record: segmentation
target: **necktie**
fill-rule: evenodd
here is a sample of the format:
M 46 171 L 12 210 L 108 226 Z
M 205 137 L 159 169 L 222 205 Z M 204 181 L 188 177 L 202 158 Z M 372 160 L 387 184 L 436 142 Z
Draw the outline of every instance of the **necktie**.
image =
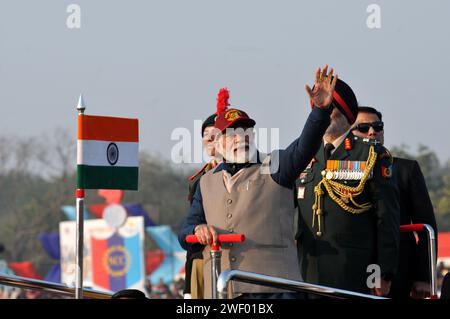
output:
M 326 162 L 331 156 L 331 153 L 334 148 L 335 148 L 333 144 L 331 143 L 327 143 L 326 145 L 325 143 L 324 150 L 324 158 Z

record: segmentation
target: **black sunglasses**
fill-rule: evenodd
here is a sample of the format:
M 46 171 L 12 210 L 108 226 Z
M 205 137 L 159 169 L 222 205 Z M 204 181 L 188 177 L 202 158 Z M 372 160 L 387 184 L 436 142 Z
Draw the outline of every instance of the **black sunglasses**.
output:
M 384 128 L 384 123 L 381 121 L 375 121 L 377 122 L 367 123 L 360 123 L 356 125 L 353 129 L 353 130 L 357 130 L 362 133 L 367 133 L 370 129 L 371 126 L 376 132 L 381 132 Z

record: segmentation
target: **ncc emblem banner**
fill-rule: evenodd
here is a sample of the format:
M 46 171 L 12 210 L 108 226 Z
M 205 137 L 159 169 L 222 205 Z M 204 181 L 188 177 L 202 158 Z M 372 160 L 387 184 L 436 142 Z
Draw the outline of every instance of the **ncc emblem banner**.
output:
M 92 236 L 91 240 L 92 258 L 93 262 L 92 269 L 92 275 L 93 285 L 112 291 L 117 291 L 134 285 L 141 280 L 140 275 L 142 272 L 141 254 L 139 250 L 139 234 L 126 238 L 117 233 L 107 239 L 97 239 Z
M 144 218 L 140 217 L 128 217 L 124 225 L 118 229 L 112 228 L 102 219 L 85 220 L 84 243 L 84 285 L 102 291 L 114 292 L 124 289 L 144 289 L 145 279 L 144 252 L 143 254 L 144 240 Z M 75 253 L 75 243 L 73 239 L 76 231 L 76 223 L 72 221 L 60 222 L 61 254 L 61 275 L 62 283 L 73 285 L 75 281 L 75 269 L 73 264 Z

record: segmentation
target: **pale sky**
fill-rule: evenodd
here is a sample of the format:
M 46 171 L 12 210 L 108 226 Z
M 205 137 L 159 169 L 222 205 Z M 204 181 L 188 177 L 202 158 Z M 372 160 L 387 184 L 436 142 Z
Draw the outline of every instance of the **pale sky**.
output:
M 427 145 L 444 161 L 450 158 L 449 128 L 450 54 L 450 0 L 413 1 L 387 0 L 312 1 L 164 0 L 159 1 L 117 0 L 42 0 L 38 1 L 0 0 L 0 135 L 32 136 L 51 132 L 57 127 L 69 127 L 75 137 L 76 123 L 76 105 L 79 93 L 83 93 L 87 106 L 87 114 L 135 117 L 140 119 L 140 148 L 169 158 L 174 142 L 169 137 L 176 127 L 193 128 L 195 119 L 203 119 L 215 112 L 217 91 L 225 85 L 231 90 L 230 103 L 247 111 L 260 127 L 280 129 L 280 146 L 285 147 L 299 135 L 310 109 L 304 86 L 313 82 L 315 68 L 327 62 L 353 88 L 361 105 L 373 105 L 382 111 L 386 125 L 386 146 L 408 144 L 415 151 L 419 143 Z M 369 29 L 366 23 L 369 13 L 365 11 L 370 4 L 379 4 L 381 11 L 381 29 Z M 69 29 L 66 24 L 69 4 L 78 4 L 81 9 L 81 29 Z M 200 134 L 192 137 L 200 140 Z

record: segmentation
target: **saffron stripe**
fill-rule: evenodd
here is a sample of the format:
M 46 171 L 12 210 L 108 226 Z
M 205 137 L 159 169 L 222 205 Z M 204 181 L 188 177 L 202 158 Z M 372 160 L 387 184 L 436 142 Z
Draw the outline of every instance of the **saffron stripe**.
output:
M 99 116 L 83 115 L 78 115 L 78 139 L 87 140 L 97 140 L 121 142 L 138 142 L 139 138 L 138 119 Z

